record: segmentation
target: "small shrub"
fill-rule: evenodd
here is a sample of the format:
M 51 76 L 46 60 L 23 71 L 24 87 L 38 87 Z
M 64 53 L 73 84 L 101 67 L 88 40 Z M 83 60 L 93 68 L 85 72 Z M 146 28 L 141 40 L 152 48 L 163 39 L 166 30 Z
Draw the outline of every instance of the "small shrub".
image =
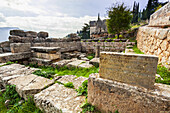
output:
M 69 83 L 65 83 L 64 86 L 70 88 L 74 88 L 74 86 L 72 82 L 67 82 Z
M 144 53 L 140 51 L 137 47 L 137 45 L 135 45 L 134 44 L 133 49 L 136 54 L 144 54 Z
M 88 56 L 86 57 L 90 60 L 94 58 L 93 56 Z
M 87 93 L 88 95 L 87 90 L 88 84 L 88 80 L 86 80 L 82 83 L 82 87 L 81 85 L 78 89 L 75 90 L 78 92 L 78 96 L 79 96 L 83 95 L 87 97 Z

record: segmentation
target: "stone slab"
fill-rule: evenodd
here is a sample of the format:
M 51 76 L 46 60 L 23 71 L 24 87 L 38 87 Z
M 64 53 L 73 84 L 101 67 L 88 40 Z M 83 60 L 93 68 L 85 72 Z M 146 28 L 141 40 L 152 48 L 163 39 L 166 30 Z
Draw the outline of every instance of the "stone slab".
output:
M 80 107 L 85 100 L 85 97 L 83 96 L 77 96 L 77 91 L 76 93 L 75 89 L 69 88 L 67 88 L 62 85 L 56 83 L 56 84 L 53 85 L 44 90 L 39 93 L 35 95 L 34 94 L 34 99 L 36 106 L 46 113 L 77 113 L 81 111 L 83 110 Z
M 136 85 L 140 87 L 144 87 L 149 89 L 153 89 L 154 87 L 156 70 L 157 70 L 158 57 L 157 57 L 153 55 L 149 55 L 133 54 L 116 53 L 112 52 L 101 52 L 100 63 L 100 69 L 99 74 L 100 72 L 100 77 L 103 78 L 115 81 L 117 81 L 130 84 L 132 85 Z
M 19 94 L 19 95 L 25 99 L 27 99 L 27 96 L 34 96 L 34 94 L 38 93 L 45 88 L 50 85 L 53 84 L 54 81 L 49 79 L 46 79 L 46 78 L 31 74 L 32 75 L 22 76 L 18 77 L 13 79 L 9 81 L 8 80 L 8 84 L 12 85 L 16 85 L 16 90 Z
M 77 67 L 82 63 L 87 61 L 80 60 L 76 60 L 67 64 L 68 67 Z
M 31 43 L 12 43 L 10 44 L 11 52 L 14 53 L 18 53 L 27 52 L 31 52 L 30 46 L 31 48 Z
M 85 61 L 85 63 L 81 63 L 81 64 L 77 66 L 80 68 L 89 68 L 93 67 L 93 65 L 88 63 L 90 62 L 89 61 Z
M 25 59 L 27 59 L 31 57 L 31 53 L 29 52 L 26 52 L 22 53 L 6 53 L 0 54 L 0 62 L 3 63 L 10 61 L 15 61 Z
M 51 53 L 55 53 L 59 51 L 60 49 L 60 47 L 31 47 L 31 51 L 32 50 L 35 52 L 40 52 Z
M 69 63 L 73 61 L 71 60 L 62 60 L 57 62 L 56 62 L 52 64 L 53 67 L 57 67 L 56 66 L 60 68 L 63 67 Z
M 37 58 L 31 58 L 31 63 L 34 64 L 38 64 L 39 66 L 48 65 L 49 65 L 53 62 L 50 60 Z
M 60 59 L 61 58 L 61 54 L 62 53 L 58 52 L 54 54 L 45 53 L 33 52 L 32 55 L 33 53 L 33 57 L 45 59 L 52 60 Z
M 159 84 L 160 86 L 159 87 L 153 90 L 148 90 L 144 88 L 135 87 L 135 86 L 127 84 L 109 80 L 107 79 L 99 78 L 90 76 L 88 80 L 88 103 L 90 103 L 93 105 L 103 113 L 107 113 L 111 112 L 113 113 L 117 110 L 121 113 L 126 113 L 127 111 L 131 113 L 161 113 L 159 112 L 168 113 L 170 110 L 169 104 L 170 102 L 170 97 L 167 95 L 170 95 L 169 86 L 167 85 Z M 155 87 L 159 86 L 156 84 L 155 83 Z M 164 93 L 161 92 L 163 91 Z
M 74 75 L 64 75 L 66 76 L 61 76 L 63 77 L 58 80 L 56 80 L 64 84 L 70 82 L 72 82 L 75 88 L 77 89 L 81 86 L 84 81 L 88 79 L 89 78 L 82 77 L 78 77 Z
M 94 58 L 92 59 L 91 59 L 89 63 L 95 66 L 99 66 L 100 62 L 100 58 Z

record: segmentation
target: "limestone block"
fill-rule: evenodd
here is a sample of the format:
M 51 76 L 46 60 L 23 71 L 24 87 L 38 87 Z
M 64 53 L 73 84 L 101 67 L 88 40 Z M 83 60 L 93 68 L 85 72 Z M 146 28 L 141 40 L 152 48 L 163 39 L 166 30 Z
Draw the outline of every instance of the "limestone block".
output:
M 3 53 L 3 49 L 1 47 L 0 49 L 0 53 Z
M 8 38 L 11 43 L 15 43 L 22 42 L 22 41 L 20 36 L 11 35 L 13 36 L 9 36 L 9 38 Z
M 31 51 L 32 50 L 35 52 L 50 53 L 55 53 L 59 51 L 60 49 L 60 47 L 31 47 Z
M 155 81 L 155 77 L 157 66 L 158 61 L 158 57 L 149 55 L 131 54 L 118 53 L 110 52 L 103 52 L 101 53 L 100 62 L 100 69 L 99 74 L 100 72 L 100 77 L 103 78 L 115 81 L 117 81 L 130 84 L 132 85 L 136 85 L 142 87 L 149 88 L 147 89 L 152 89 L 154 85 Z
M 43 65 L 48 66 L 52 63 L 52 60 L 45 59 L 35 58 L 31 58 L 31 63 L 34 64 L 38 64 L 40 66 L 45 66 Z
M 54 53 L 56 54 L 45 53 L 33 52 L 32 55 L 33 53 L 33 57 L 41 58 L 43 59 L 54 60 L 62 58 L 61 57 L 61 53 L 60 52 Z
M 25 53 L 6 53 L 0 54 L 0 62 L 4 62 L 2 63 L 10 61 L 15 61 L 25 59 L 27 59 L 31 57 L 31 53 L 27 52 L 23 52 Z
M 31 74 L 31 75 L 23 76 L 16 78 L 13 79 L 9 81 L 8 80 L 8 84 L 12 85 L 16 85 L 16 90 L 19 94 L 19 95 L 25 99 L 27 99 L 27 96 L 32 96 L 37 93 L 39 92 L 48 86 L 54 83 L 53 82 L 53 81 L 49 79 L 46 79 L 46 78 Z
M 24 37 L 26 36 L 26 33 L 22 30 L 10 30 L 10 35 L 12 35 Z
M 16 53 L 29 52 L 31 51 L 30 46 L 31 48 L 31 43 L 12 43 L 10 44 L 11 50 L 12 53 Z
M 131 113 L 155 113 L 166 112 L 170 111 L 169 102 L 170 104 L 170 87 L 167 85 L 159 84 L 155 84 L 156 89 L 154 90 L 147 90 L 143 88 L 134 87 L 134 86 L 123 83 L 113 81 L 106 79 L 94 77 L 90 76 L 88 80 L 88 103 L 92 104 L 93 105 L 103 113 L 107 113 L 111 112 L 113 113 L 117 110 L 121 113 L 126 113 L 127 111 Z
M 90 64 L 89 65 L 89 61 L 80 60 L 76 60 L 67 64 L 68 67 L 74 67 L 85 68 L 89 68 L 94 66 Z
M 63 77 L 58 80 L 56 80 L 64 84 L 70 82 L 72 82 L 74 86 L 75 89 L 77 89 L 81 86 L 84 81 L 88 79 L 89 78 L 82 77 L 78 77 L 74 75 L 64 75 L 66 76 L 61 76 Z
M 163 41 L 160 46 L 162 47 L 160 48 L 164 51 L 166 51 L 168 49 L 169 43 L 168 44 L 167 40 L 163 40 Z
M 57 67 L 56 66 L 60 68 L 61 67 L 63 67 L 69 63 L 73 61 L 71 60 L 63 60 L 56 62 L 52 64 L 53 67 Z
M 8 41 L 4 41 L 6 42 L 1 42 L 0 45 L 1 48 L 8 47 L 10 47 L 10 42 Z
M 91 59 L 89 63 L 95 66 L 99 66 L 100 60 L 100 58 L 93 58 L 92 61 Z
M 157 29 L 156 35 L 156 39 L 157 38 L 161 40 L 165 39 L 167 36 L 169 29 Z
M 30 37 L 35 38 L 37 37 L 37 32 L 31 31 L 27 31 L 26 33 L 26 37 Z
M 38 33 L 38 38 L 47 38 L 48 36 L 48 32 L 44 32 L 42 31 Z
M 82 63 L 77 66 L 80 68 L 89 68 L 93 67 L 93 65 L 88 63 L 90 62 L 89 61 L 85 61 L 85 63 Z
M 170 29 L 167 35 L 167 41 L 169 41 L 170 43 Z
M 83 110 L 80 107 L 84 101 L 85 97 L 83 96 L 77 96 L 77 91 L 76 93 L 75 89 L 69 88 L 67 88 L 62 85 L 56 83 L 56 84 L 53 85 L 44 90 L 39 93 L 35 95 L 34 94 L 34 99 L 36 106 L 46 113 L 77 113 L 81 111 Z

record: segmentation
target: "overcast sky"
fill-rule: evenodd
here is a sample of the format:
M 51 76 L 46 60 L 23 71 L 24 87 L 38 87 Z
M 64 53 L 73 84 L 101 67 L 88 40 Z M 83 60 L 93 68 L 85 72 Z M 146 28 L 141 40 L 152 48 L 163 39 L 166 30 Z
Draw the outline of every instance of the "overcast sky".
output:
M 133 5 L 134 0 L 81 0 L 0 0 L 0 27 L 19 27 L 20 29 L 37 31 L 45 31 L 49 32 L 50 36 L 58 38 L 59 37 L 63 37 L 67 35 L 69 33 L 76 32 L 76 31 L 81 29 L 84 23 L 88 23 L 90 19 L 91 20 L 95 20 L 97 19 L 97 15 L 99 12 L 102 18 L 106 17 L 106 8 L 108 8 L 113 3 L 118 2 L 122 2 L 122 1 L 131 8 Z M 146 5 L 148 0 L 135 0 L 140 3 L 140 9 L 143 9 Z M 160 0 L 163 1 L 169 1 L 167 0 Z

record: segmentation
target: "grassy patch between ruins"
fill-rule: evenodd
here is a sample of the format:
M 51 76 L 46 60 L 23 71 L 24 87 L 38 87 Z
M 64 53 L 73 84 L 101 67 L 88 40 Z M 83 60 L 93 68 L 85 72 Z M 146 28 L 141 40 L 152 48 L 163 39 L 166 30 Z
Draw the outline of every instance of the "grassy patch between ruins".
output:
M 136 54 L 144 54 L 144 53 L 140 51 L 137 47 L 137 45 L 134 45 L 132 49 L 133 49 Z
M 81 76 L 85 77 L 89 77 L 89 75 L 93 73 L 97 73 L 99 72 L 99 68 L 98 67 L 84 68 L 75 68 L 73 67 L 69 68 L 66 66 L 59 68 L 55 67 L 57 68 L 55 68 L 48 66 L 49 67 L 45 66 L 39 66 L 30 64 L 29 66 L 32 67 L 38 68 L 42 70 L 38 70 L 33 73 L 34 74 L 39 75 L 37 76 L 42 76 L 46 78 L 53 78 L 55 74 L 56 75 L 58 76 L 71 75 L 76 75 L 77 77 Z
M 15 86 L 13 85 L 9 85 L 6 87 L 6 91 L 2 93 L 1 91 L 0 94 L 0 113 L 34 113 L 32 112 L 37 113 L 42 113 L 40 109 L 36 108 L 36 107 L 33 100 L 30 98 L 27 99 L 29 100 L 22 102 L 24 103 L 20 103 L 21 99 L 21 98 L 18 94 L 15 89 Z M 5 103 L 6 101 L 6 105 Z

